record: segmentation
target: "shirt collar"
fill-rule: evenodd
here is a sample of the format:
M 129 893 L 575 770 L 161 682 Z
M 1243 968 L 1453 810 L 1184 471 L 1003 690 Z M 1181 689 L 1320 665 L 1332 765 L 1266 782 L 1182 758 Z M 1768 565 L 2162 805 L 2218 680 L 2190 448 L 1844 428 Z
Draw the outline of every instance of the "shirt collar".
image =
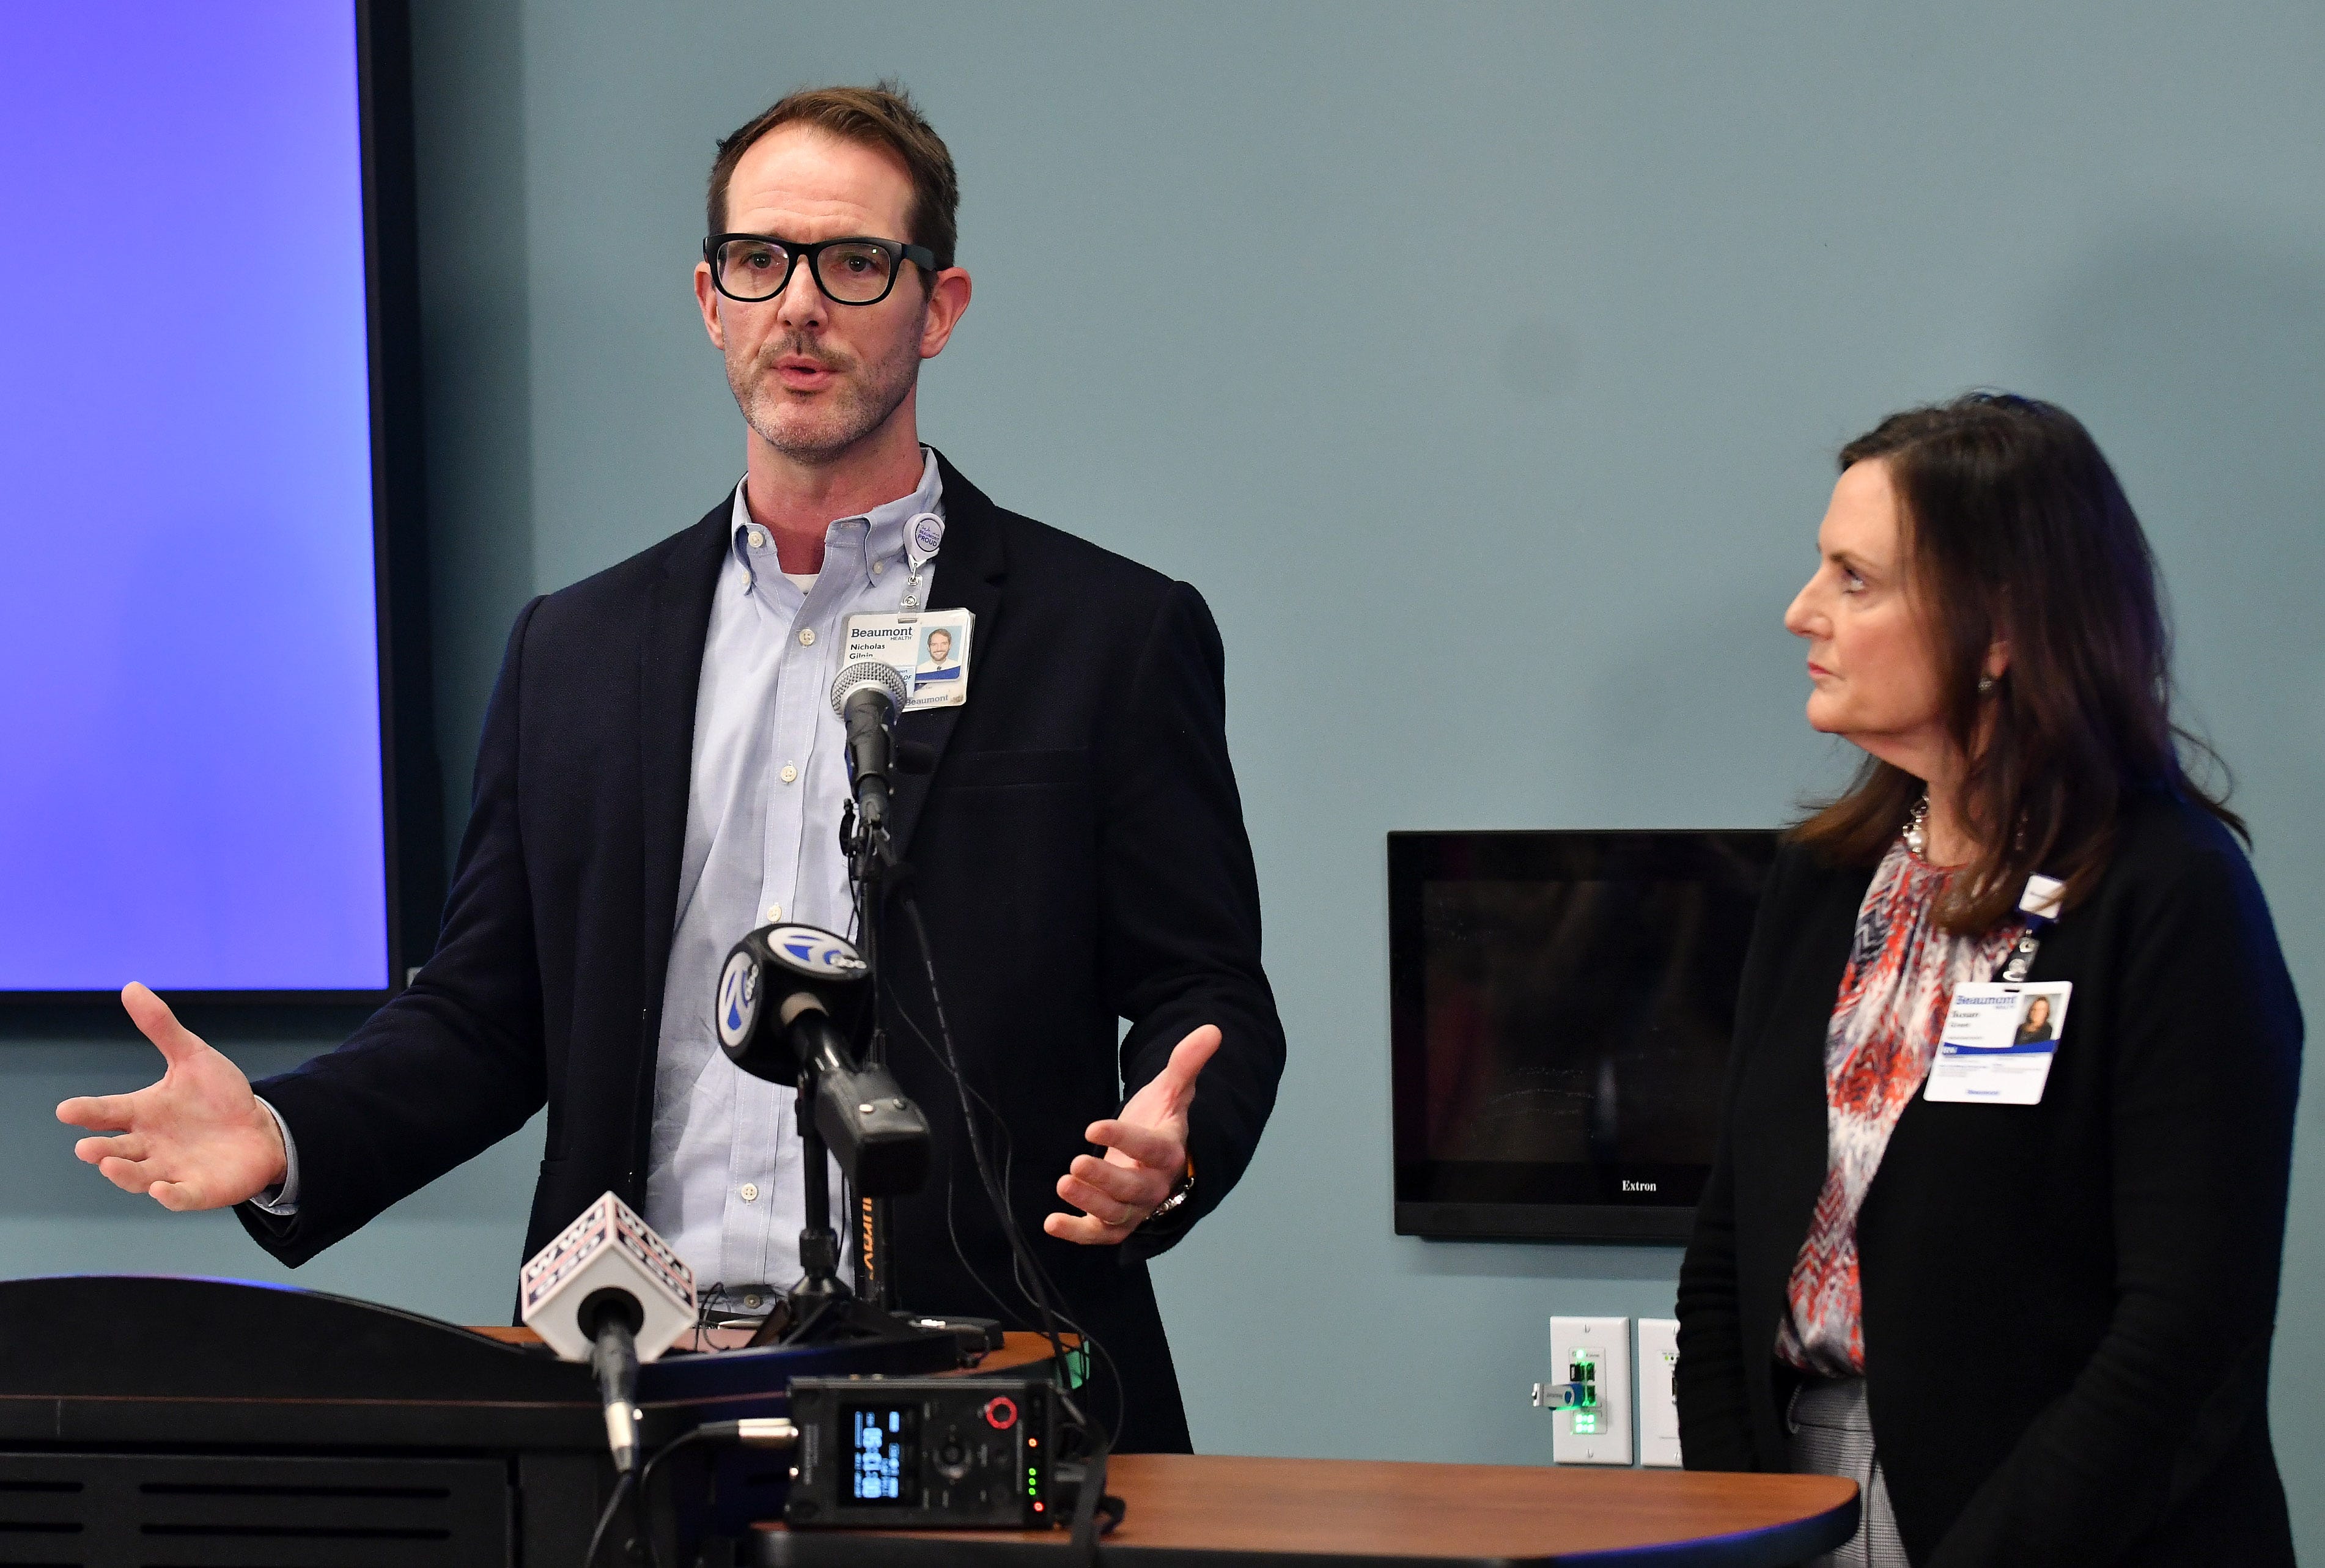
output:
M 837 562 L 848 563 L 867 587 L 875 580 L 870 570 L 874 561 L 889 562 L 903 558 L 907 523 L 925 512 L 942 515 L 941 479 L 935 451 L 923 446 L 924 464 L 919 486 L 909 495 L 859 514 L 835 520 L 827 527 L 825 571 L 829 572 Z M 772 540 L 752 522 L 746 499 L 746 480 L 735 488 L 731 515 L 734 554 L 756 581 L 763 571 L 772 576 L 778 571 Z

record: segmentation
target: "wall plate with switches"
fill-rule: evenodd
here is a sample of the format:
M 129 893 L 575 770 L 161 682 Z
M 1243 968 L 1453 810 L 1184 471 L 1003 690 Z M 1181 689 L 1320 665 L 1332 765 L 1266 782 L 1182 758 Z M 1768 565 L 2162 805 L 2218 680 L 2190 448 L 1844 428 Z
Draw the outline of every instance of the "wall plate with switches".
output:
M 1553 1317 L 1551 1321 L 1553 1378 L 1581 1386 L 1579 1396 L 1570 1407 L 1554 1409 L 1553 1460 L 1559 1463 L 1629 1466 L 1634 1462 L 1634 1394 L 1630 1319 L 1623 1317 Z
M 1675 1399 L 1674 1377 L 1678 1356 L 1676 1319 L 1641 1319 L 1637 1322 L 1637 1417 L 1640 1461 L 1643 1466 L 1679 1468 L 1683 1464 Z

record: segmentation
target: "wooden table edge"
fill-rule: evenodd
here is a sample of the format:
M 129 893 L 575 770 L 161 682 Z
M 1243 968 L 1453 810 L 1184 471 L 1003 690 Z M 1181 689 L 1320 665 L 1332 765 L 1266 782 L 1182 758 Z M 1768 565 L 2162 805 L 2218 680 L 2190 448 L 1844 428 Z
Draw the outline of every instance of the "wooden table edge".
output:
M 1121 1568 L 1225 1568 L 1235 1563 L 1281 1564 L 1284 1568 L 1784 1568 L 1845 1544 L 1856 1531 L 1859 1504 L 1858 1487 L 1843 1477 L 1787 1476 L 1781 1479 L 1828 1490 L 1829 1500 L 1809 1513 L 1767 1524 L 1661 1541 L 1571 1550 L 1547 1544 L 1541 1550 L 1445 1551 L 1310 1551 L 1222 1541 L 1216 1545 L 1162 1545 L 1116 1536 L 1104 1545 L 1104 1560 Z M 819 1568 L 843 1563 L 855 1568 L 926 1568 L 932 1563 L 959 1563 L 968 1568 L 1047 1567 L 1070 1543 L 1065 1529 L 1044 1532 L 789 1530 L 780 1524 L 757 1525 L 749 1561 L 772 1568 Z M 1511 1465 L 1432 1465 L 1428 1461 L 1261 1460 L 1246 1461 L 1285 1466 L 1348 1465 L 1352 1469 L 1442 1470 L 1473 1475 L 1480 1471 L 1541 1472 L 1554 1467 Z M 1675 1476 L 1683 1472 L 1633 1469 L 1606 1471 L 1603 1477 Z M 1168 1461 L 1197 1456 L 1131 1456 Z M 1138 1498 L 1131 1498 L 1131 1519 L 1137 1518 Z

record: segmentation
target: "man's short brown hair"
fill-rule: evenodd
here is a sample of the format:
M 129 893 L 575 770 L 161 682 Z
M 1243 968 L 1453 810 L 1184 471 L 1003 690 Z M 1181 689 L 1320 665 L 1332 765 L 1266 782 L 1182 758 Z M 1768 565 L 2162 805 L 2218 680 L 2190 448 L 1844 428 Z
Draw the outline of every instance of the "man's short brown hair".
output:
M 888 153 L 903 162 L 914 189 L 904 238 L 932 252 L 938 271 L 953 265 L 957 237 L 958 181 L 950 153 L 899 82 L 891 79 L 870 88 L 836 87 L 804 88 L 786 96 L 721 141 L 709 176 L 706 234 L 726 232 L 727 191 L 735 169 L 750 146 L 771 131 L 787 124 L 806 123 L 841 139 Z

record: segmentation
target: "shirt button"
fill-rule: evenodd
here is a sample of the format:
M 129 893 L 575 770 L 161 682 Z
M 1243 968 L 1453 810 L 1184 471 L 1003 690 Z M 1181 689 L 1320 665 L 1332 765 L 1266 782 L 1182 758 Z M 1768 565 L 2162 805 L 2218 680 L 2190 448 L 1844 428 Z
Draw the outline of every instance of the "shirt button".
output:
M 811 646 L 816 640 L 815 632 L 811 627 L 801 627 L 798 634 L 798 642 L 804 646 Z
M 778 903 L 768 905 L 765 912 L 765 919 L 771 923 L 781 921 L 783 914 L 783 906 Z
M 747 536 L 750 547 L 756 549 L 764 549 L 767 543 L 767 535 L 763 529 L 755 526 L 749 529 Z
M 759 1187 L 754 1183 L 746 1183 L 739 1188 L 739 1194 L 746 1202 L 755 1202 L 759 1194 Z
M 875 578 L 883 572 L 885 562 L 876 561 L 872 563 L 871 570 Z
M 744 1296 L 744 1304 L 746 1309 L 755 1310 L 760 1308 L 763 1304 L 762 1297 L 755 1293 Z
M 797 781 L 798 771 L 795 765 L 787 763 L 781 770 L 779 775 L 783 783 L 787 784 Z

